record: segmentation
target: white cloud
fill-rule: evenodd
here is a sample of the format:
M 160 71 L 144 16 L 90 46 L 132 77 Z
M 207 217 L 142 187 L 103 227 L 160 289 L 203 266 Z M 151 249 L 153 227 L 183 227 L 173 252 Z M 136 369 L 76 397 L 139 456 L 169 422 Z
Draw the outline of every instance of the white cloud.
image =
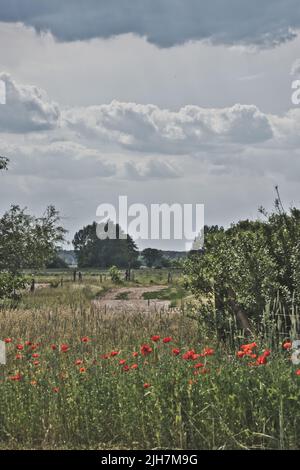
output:
M 0 132 L 23 133 L 47 130 L 50 130 L 58 126 L 60 117 L 60 112 L 57 104 L 50 101 L 44 91 L 34 86 L 26 85 L 22 85 L 14 81 L 8 73 L 0 73 L 0 79 L 5 83 L 6 93 L 6 104 L 0 106 Z

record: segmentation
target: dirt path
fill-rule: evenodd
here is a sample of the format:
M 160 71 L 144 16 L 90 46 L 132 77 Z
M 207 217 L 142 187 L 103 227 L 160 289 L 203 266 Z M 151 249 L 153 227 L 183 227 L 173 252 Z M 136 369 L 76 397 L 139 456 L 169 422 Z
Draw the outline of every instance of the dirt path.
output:
M 152 299 L 148 301 L 143 299 L 143 294 L 149 292 L 156 292 L 167 288 L 166 286 L 158 285 L 154 285 L 149 287 L 128 287 L 114 288 L 110 290 L 102 297 L 92 302 L 94 307 L 111 311 L 147 311 L 164 309 L 169 307 L 171 301 L 165 300 L 160 300 Z M 123 294 L 124 299 L 120 298 Z

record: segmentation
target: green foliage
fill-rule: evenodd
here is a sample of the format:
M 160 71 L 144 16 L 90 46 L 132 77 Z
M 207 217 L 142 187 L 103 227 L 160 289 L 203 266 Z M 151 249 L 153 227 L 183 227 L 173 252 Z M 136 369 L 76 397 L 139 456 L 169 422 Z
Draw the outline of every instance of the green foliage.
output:
M 192 253 L 184 264 L 186 279 L 187 283 L 199 300 L 201 305 L 201 311 L 208 316 L 214 313 L 234 315 L 239 307 L 249 318 L 259 319 L 267 305 L 270 301 L 278 296 L 281 303 L 288 309 L 293 305 L 300 306 L 300 278 L 299 274 L 300 262 L 300 210 L 293 208 L 287 213 L 283 210 L 279 198 L 275 204 L 275 211 L 269 214 L 261 210 L 265 217 L 264 221 L 242 221 L 232 226 L 227 230 L 219 228 L 212 230 L 206 229 L 205 250 Z
M 26 287 L 26 279 L 22 276 L 14 275 L 11 273 L 0 273 L 0 299 L 9 299 L 16 300 L 20 298 L 20 291 Z
M 161 250 L 151 248 L 147 248 L 143 250 L 141 254 L 145 262 L 146 266 L 150 268 L 157 264 L 162 260 L 163 254 Z
M 57 245 L 64 240 L 65 231 L 59 224 L 59 217 L 58 213 L 53 206 L 49 206 L 46 210 L 43 216 L 38 218 L 30 215 L 23 209 L 15 205 L 0 218 L 0 270 L 5 270 L 10 272 L 16 274 L 27 268 L 38 269 L 44 267 L 48 260 L 52 259 L 56 251 Z
M 121 281 L 121 273 L 117 267 L 116 266 L 112 266 L 109 270 L 109 272 L 111 279 L 113 283 L 120 283 Z
M 125 236 L 124 233 L 118 224 L 116 225 L 112 224 L 116 231 L 116 239 L 100 239 L 97 235 L 97 225 L 95 221 L 94 223 L 85 227 L 76 233 L 74 237 L 73 243 L 78 261 L 78 266 L 81 268 L 90 267 L 103 268 L 107 268 L 112 265 L 116 265 L 120 268 L 137 267 L 138 251 L 135 243 L 129 235 Z M 102 228 L 105 227 L 102 223 Z

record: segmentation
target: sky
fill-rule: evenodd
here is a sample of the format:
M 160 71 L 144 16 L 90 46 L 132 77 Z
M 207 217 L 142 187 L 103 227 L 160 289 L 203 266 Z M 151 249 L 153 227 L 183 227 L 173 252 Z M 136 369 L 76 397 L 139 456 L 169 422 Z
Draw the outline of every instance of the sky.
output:
M 84 2 L 77 0 L 0 0 L 0 78 L 6 85 L 6 104 L 0 104 L 0 154 L 11 158 L 9 171 L 0 173 L 0 215 L 12 204 L 18 204 L 39 216 L 50 203 L 60 211 L 70 241 L 78 229 L 96 219 L 97 206 L 102 203 L 118 204 L 118 195 L 127 195 L 129 203 L 205 204 L 205 223 L 226 226 L 241 219 L 257 218 L 260 205 L 271 211 L 275 195 L 274 187 L 278 184 L 285 206 L 300 205 L 300 106 L 292 102 L 292 82 L 300 78 L 300 6 L 298 0 L 226 0 L 88 0 Z M 174 249 L 185 249 L 179 241 L 167 243 L 149 242 L 145 245 Z

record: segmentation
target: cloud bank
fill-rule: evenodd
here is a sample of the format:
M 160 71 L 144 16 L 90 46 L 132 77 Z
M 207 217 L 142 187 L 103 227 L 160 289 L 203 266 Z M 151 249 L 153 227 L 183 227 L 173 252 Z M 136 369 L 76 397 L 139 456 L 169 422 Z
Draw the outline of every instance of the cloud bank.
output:
M 178 0 L 84 0 L 9 0 L 0 0 L 0 22 L 20 22 L 33 27 L 38 31 L 49 31 L 61 41 L 87 40 L 94 38 L 108 38 L 127 33 L 133 33 L 147 38 L 149 42 L 164 48 L 195 40 L 205 40 L 218 44 L 231 44 L 254 45 L 261 47 L 271 47 L 293 39 L 297 34 L 300 27 L 300 12 L 298 0 Z

